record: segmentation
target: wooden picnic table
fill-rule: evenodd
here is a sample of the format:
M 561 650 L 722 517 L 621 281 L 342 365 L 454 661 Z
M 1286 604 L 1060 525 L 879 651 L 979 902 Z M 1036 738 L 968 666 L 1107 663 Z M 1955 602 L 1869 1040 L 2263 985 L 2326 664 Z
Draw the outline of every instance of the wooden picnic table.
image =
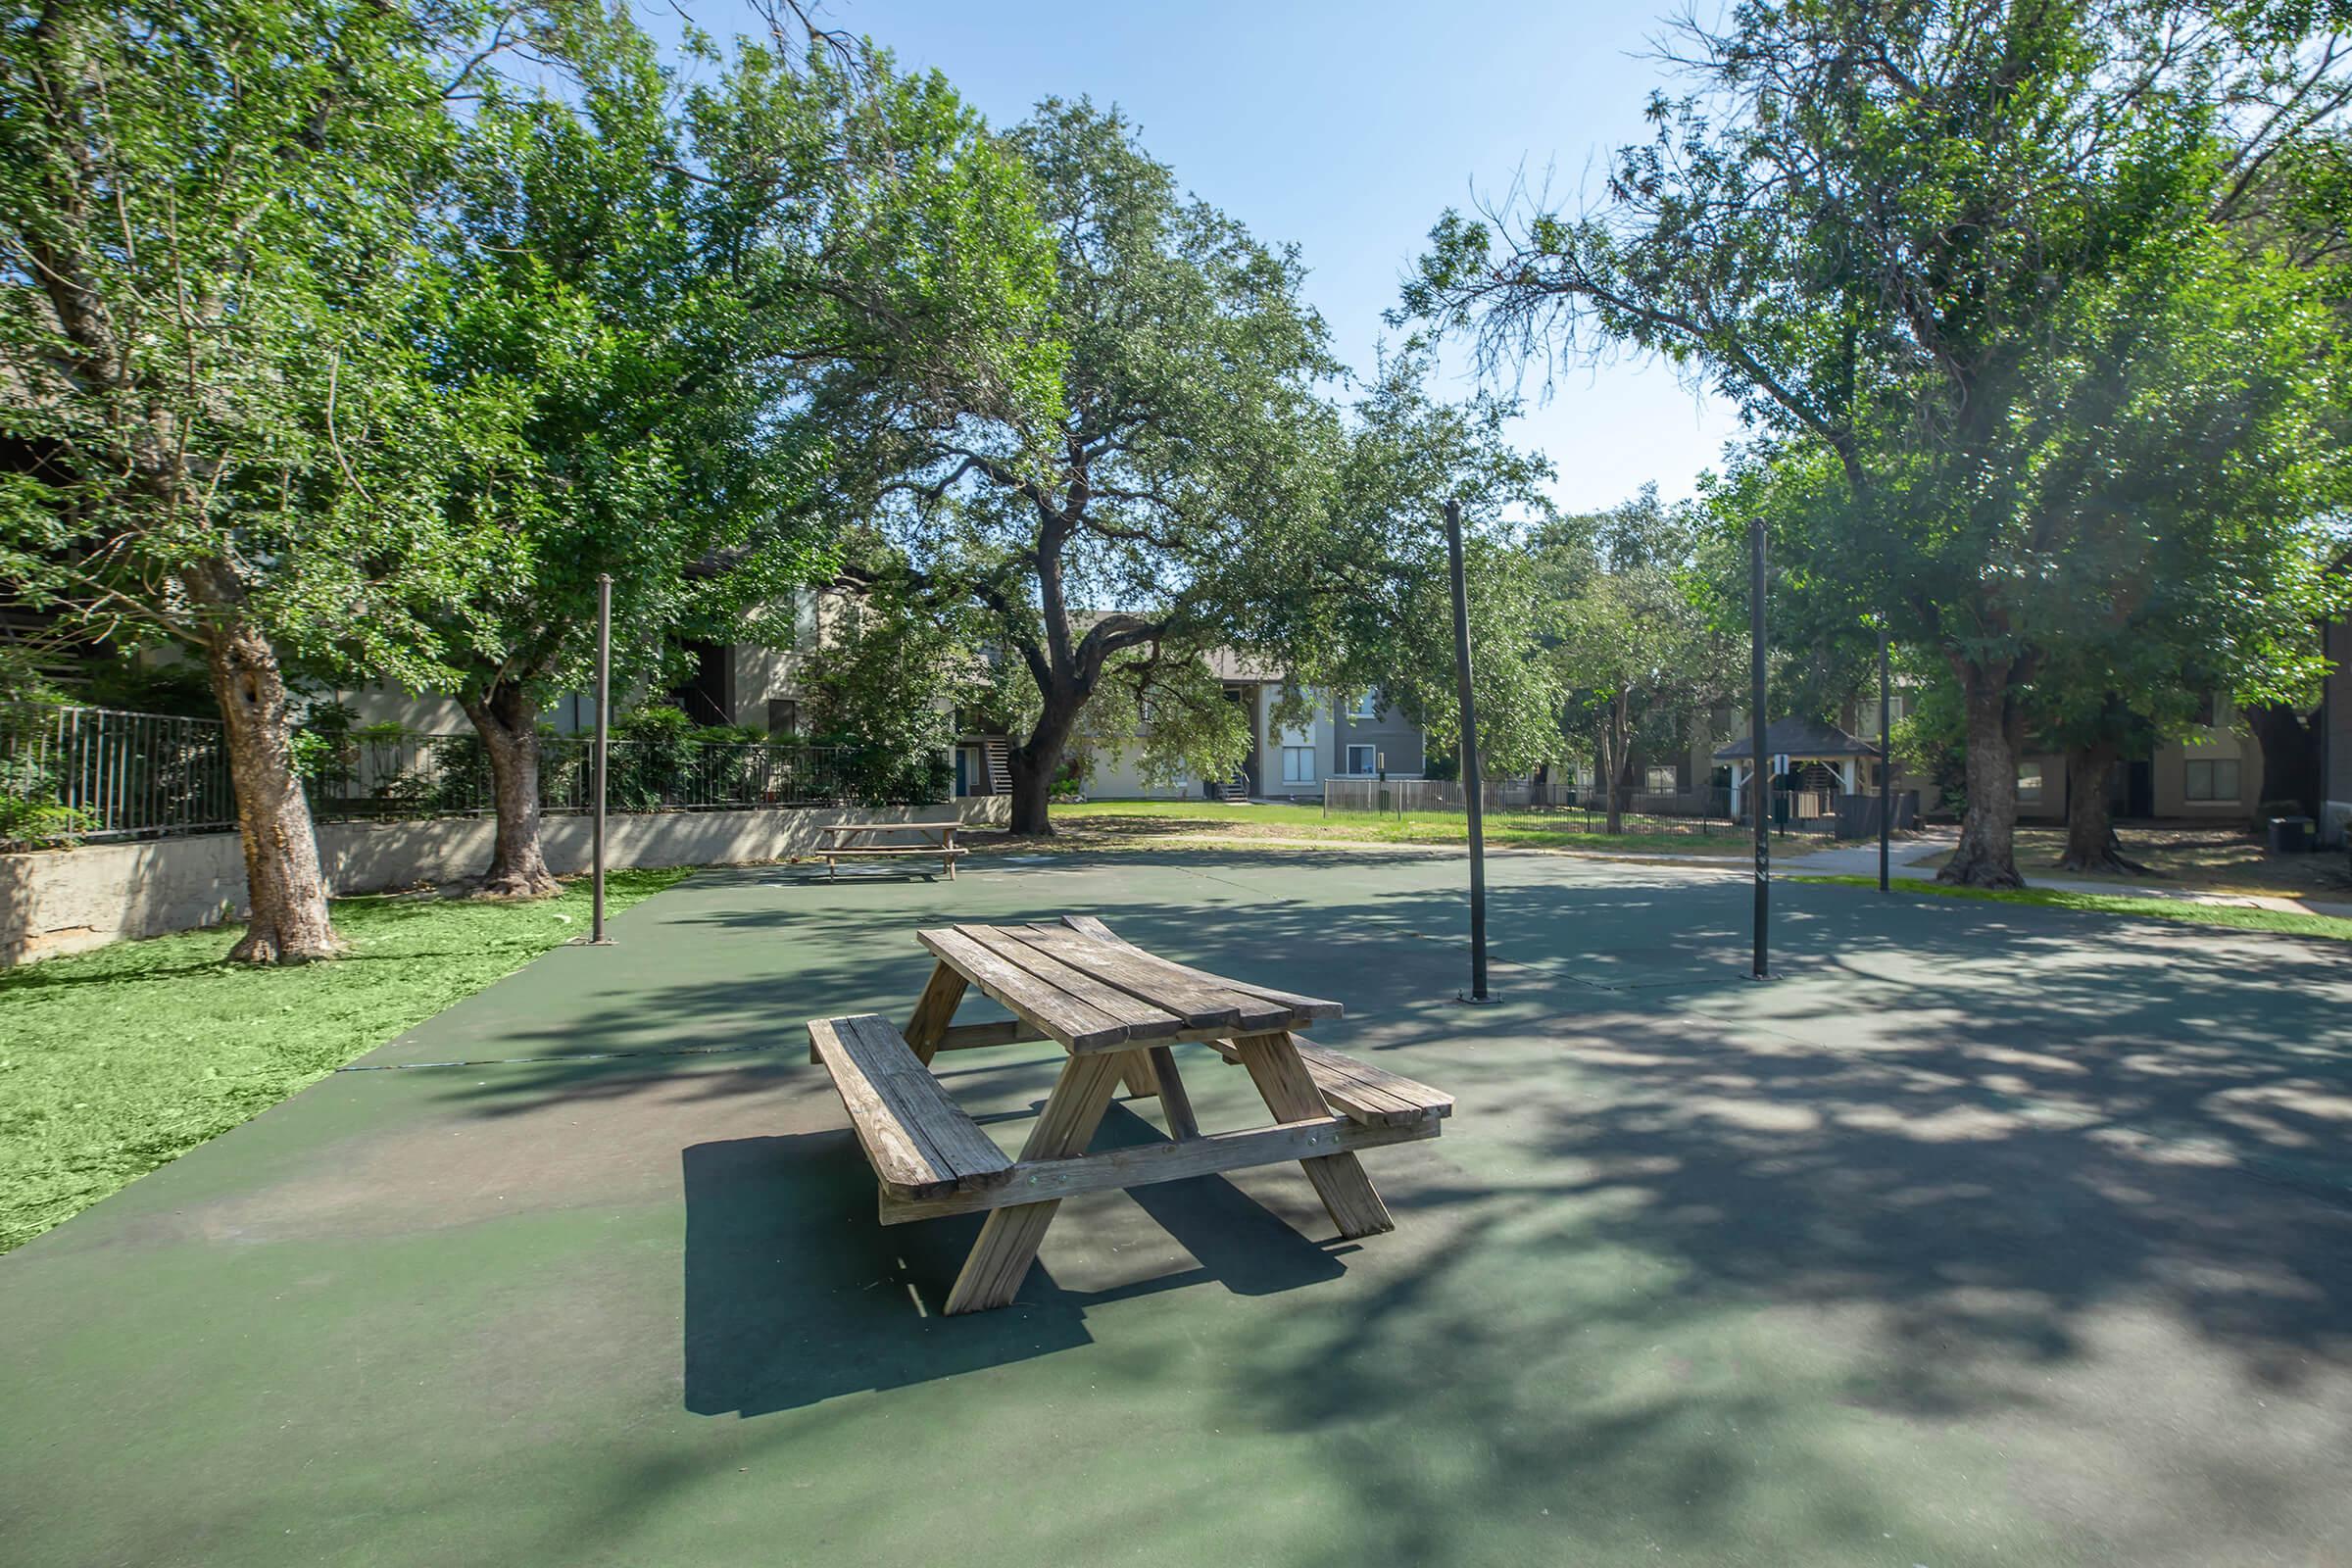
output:
M 878 1015 L 810 1020 L 811 1058 L 827 1065 L 879 1183 L 882 1224 L 985 1210 L 989 1216 L 945 1303 L 949 1314 L 1004 1306 L 1014 1298 L 1062 1197 L 1298 1160 L 1344 1238 L 1392 1230 L 1395 1224 L 1355 1154 L 1362 1148 L 1437 1136 L 1453 1103 L 1444 1093 L 1314 1045 L 1297 1033 L 1305 1023 L 1340 1017 L 1342 1004 L 1216 975 L 1160 958 L 1118 937 L 1098 919 L 1078 914 L 1052 925 L 957 925 L 919 930 L 915 937 L 938 962 L 903 1032 Z M 939 1052 L 1054 1040 L 1069 1054 L 1017 1160 L 1007 1157 L 950 1098 L 929 1065 Z M 1204 1135 L 1199 1128 L 1171 1048 L 1198 1042 L 1248 1069 L 1274 1125 Z M 1168 1128 L 1167 1142 L 1090 1154 L 1087 1148 L 1121 1082 L 1135 1095 L 1157 1097 Z M 1010 1010 L 1011 1019 L 956 1024 L 954 1014 L 973 990 Z
M 820 825 L 816 831 L 828 837 L 818 852 L 828 864 L 828 879 L 838 879 L 838 858 L 855 857 L 924 856 L 942 858 L 949 880 L 956 879 L 956 860 L 967 852 L 954 843 L 957 822 L 849 823 Z M 910 834 L 925 841 L 921 843 L 876 842 L 875 834 Z

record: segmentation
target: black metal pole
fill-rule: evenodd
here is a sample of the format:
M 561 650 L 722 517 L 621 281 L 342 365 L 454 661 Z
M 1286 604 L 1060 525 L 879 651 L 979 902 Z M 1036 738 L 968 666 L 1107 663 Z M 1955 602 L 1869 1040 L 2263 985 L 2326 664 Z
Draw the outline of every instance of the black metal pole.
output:
M 1479 762 L 1463 545 L 1458 501 L 1447 501 L 1446 516 L 1455 638 L 1456 671 L 1461 724 L 1461 769 L 1466 802 L 1470 858 L 1470 928 L 1472 952 L 1472 1003 L 1488 1001 L 1485 877 L 1483 856 L 1483 791 Z
M 607 945 L 605 906 L 606 879 L 607 766 L 609 731 L 612 577 L 608 574 L 598 575 L 598 626 L 596 667 L 596 707 L 594 748 L 594 790 L 592 839 L 592 945 Z
M 1769 868 L 1769 816 L 1772 807 L 1766 748 L 1767 680 L 1765 627 L 1766 564 L 1764 527 L 1760 518 L 1750 522 L 1751 593 L 1750 728 L 1753 809 L 1753 927 L 1752 977 L 1760 980 L 1768 975 Z
M 1879 826 L 1879 887 L 1882 892 L 1889 891 L 1890 883 L 1890 821 L 1892 802 L 1890 735 L 1890 681 L 1889 633 L 1886 621 L 1882 618 L 1879 636 L 1880 711 L 1881 765 Z

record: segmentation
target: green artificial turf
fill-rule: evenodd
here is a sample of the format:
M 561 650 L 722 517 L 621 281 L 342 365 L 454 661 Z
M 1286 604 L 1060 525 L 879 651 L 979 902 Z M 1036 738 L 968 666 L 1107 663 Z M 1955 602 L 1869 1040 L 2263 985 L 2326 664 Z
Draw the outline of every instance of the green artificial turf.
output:
M 267 970 L 233 966 L 224 959 L 242 928 L 212 929 L 140 941 L 0 971 L 0 1252 L 19 1246 L 184 1152 L 218 1135 L 587 929 L 590 892 L 583 878 L 547 902 L 516 904 L 389 896 L 337 900 L 333 918 L 353 951 L 335 962 Z M 608 909 L 618 910 L 683 879 L 686 870 L 629 870 L 608 877 Z
M 2173 899 L 2085 893 L 2077 891 L 2036 888 L 1998 890 L 1961 887 L 1905 878 L 1894 885 L 1897 891 L 1935 896 L 2149 917 L 2192 925 L 2217 926 L 2352 941 L 2352 918 Z M 1794 875 L 1784 880 L 1877 889 L 1876 877 L 1838 875 Z

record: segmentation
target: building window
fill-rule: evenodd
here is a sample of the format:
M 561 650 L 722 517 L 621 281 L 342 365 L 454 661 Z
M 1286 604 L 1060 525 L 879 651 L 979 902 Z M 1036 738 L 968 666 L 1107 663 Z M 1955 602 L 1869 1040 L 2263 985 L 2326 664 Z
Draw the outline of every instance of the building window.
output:
M 1350 745 L 1345 750 L 1348 774 L 1360 776 L 1373 774 L 1376 769 L 1376 752 L 1372 745 Z
M 1282 782 L 1295 784 L 1314 782 L 1315 776 L 1313 752 L 1311 747 L 1283 747 L 1282 752 Z
M 766 704 L 768 733 L 772 737 L 797 737 L 800 729 L 800 705 L 796 699 L 771 699 Z
M 2185 762 L 2184 799 L 2190 802 L 2237 802 L 2240 798 L 2240 764 L 2237 759 L 2196 759 Z
M 1352 699 L 1347 714 L 1351 720 L 1366 721 L 1377 719 L 1379 712 L 1379 692 L 1375 689 L 1365 691 Z
M 1652 764 L 1645 768 L 1644 793 L 1655 795 L 1668 795 L 1680 793 L 1680 786 L 1677 767 L 1671 764 L 1661 765 Z
M 2037 762 L 2023 762 L 2018 765 L 2017 798 L 2021 806 L 2041 804 L 2043 797 L 2043 777 L 2041 764 Z

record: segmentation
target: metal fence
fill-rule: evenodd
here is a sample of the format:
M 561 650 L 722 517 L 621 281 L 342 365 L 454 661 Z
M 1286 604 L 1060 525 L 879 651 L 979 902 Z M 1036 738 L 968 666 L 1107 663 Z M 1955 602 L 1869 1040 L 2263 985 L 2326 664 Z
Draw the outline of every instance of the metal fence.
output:
M 75 707 L 11 705 L 0 715 L 0 795 L 19 808 L 0 830 L 0 838 L 69 837 L 101 840 L 233 830 L 235 815 L 222 724 L 217 720 Z
M 0 845 L 134 839 L 234 830 L 237 822 L 223 726 L 220 720 L 49 705 L 0 705 Z M 607 805 L 614 813 L 938 803 L 951 797 L 954 773 L 946 758 L 913 765 L 864 747 L 713 742 L 671 738 L 609 743 Z M 360 731 L 343 735 L 300 734 L 297 752 L 314 816 L 320 821 L 380 820 L 481 814 L 496 810 L 488 755 L 477 737 Z M 540 802 L 545 812 L 584 812 L 593 807 L 592 744 L 585 736 L 541 737 Z
M 609 741 L 607 801 L 610 811 L 630 812 L 829 807 L 864 804 L 932 804 L 949 798 L 952 769 L 907 769 L 863 747 L 708 742 L 664 739 Z M 470 735 L 362 735 L 336 744 L 312 766 L 309 788 L 315 813 L 320 820 L 355 820 L 487 813 L 495 810 L 495 794 L 488 755 L 478 738 Z M 539 797 L 543 812 L 587 811 L 593 805 L 592 742 L 584 735 L 541 737 Z

